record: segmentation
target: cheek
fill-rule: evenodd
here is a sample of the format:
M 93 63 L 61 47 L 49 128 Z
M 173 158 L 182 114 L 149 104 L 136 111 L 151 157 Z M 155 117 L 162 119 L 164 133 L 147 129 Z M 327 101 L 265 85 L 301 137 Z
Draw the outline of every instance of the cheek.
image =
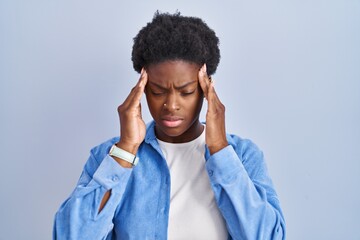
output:
M 148 107 L 150 112 L 153 113 L 153 112 L 156 108 L 156 105 L 151 97 L 148 97 L 148 95 L 146 95 L 146 99 Z
M 188 107 L 190 111 L 190 107 L 193 113 L 194 111 L 194 114 L 198 114 L 201 110 L 203 102 L 203 98 L 201 94 L 199 94 L 196 96 L 192 99 L 191 98 L 191 103 L 188 102 L 187 106 L 190 106 Z
M 153 118 L 154 119 L 158 118 L 161 114 L 162 109 L 163 107 L 163 103 L 159 100 L 157 100 L 153 98 L 152 97 L 147 95 L 146 98 L 149 111 Z

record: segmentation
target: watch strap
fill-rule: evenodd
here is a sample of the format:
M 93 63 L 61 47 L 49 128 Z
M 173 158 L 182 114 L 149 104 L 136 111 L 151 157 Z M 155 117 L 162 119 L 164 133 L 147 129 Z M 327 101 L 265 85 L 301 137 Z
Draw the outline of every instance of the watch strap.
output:
M 109 152 L 109 155 L 112 156 L 119 158 L 126 161 L 130 163 L 134 166 L 138 164 L 139 158 L 135 155 L 133 155 L 133 154 L 126 151 L 118 147 L 114 144 L 111 148 Z

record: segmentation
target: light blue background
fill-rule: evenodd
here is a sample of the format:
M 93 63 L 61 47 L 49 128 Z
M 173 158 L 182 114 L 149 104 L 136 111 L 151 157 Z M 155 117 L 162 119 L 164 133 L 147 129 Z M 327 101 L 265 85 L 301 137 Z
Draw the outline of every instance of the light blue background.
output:
M 119 126 L 116 108 L 124 99 L 139 77 L 132 68 L 131 58 L 132 38 L 150 20 L 156 10 L 174 12 L 178 9 L 184 14 L 202 17 L 219 35 L 222 59 L 216 74 L 216 88 L 227 110 L 227 130 L 255 141 L 265 153 L 269 170 L 279 195 L 287 223 L 288 239 L 298 240 L 311 239 L 360 239 L 360 38 L 360 0 L 326 0 L 188 1 L 96 1 L 92 0 L 66 1 L 0 0 L 0 144 L 1 148 L 0 183 L 0 239 L 51 239 L 53 215 L 75 186 L 91 147 L 118 134 Z M 148 121 L 150 117 L 146 106 L 144 106 L 144 118 Z

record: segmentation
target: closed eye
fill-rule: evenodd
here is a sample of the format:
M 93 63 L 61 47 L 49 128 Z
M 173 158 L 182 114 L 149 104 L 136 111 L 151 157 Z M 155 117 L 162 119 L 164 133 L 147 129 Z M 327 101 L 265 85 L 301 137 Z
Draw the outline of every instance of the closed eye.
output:
M 190 95 L 196 92 L 195 91 L 194 89 L 193 91 L 183 92 L 182 91 L 181 95 L 186 96 Z
M 158 91 L 150 90 L 150 91 L 153 95 L 158 96 L 165 94 L 166 93 L 162 91 Z

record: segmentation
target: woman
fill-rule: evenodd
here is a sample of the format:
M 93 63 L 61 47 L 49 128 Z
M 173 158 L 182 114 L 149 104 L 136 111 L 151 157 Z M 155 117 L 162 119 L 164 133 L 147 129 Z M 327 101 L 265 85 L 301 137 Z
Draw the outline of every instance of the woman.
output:
M 134 40 L 132 59 L 135 71 L 141 72 L 140 79 L 118 110 L 120 121 L 121 137 L 116 137 L 92 149 L 77 186 L 71 195 L 62 205 L 56 215 L 53 234 L 55 239 L 231 239 L 285 239 L 285 225 L 277 196 L 266 168 L 262 153 L 251 141 L 242 139 L 234 135 L 227 135 L 225 129 L 225 109 L 217 95 L 210 77 L 216 70 L 220 57 L 217 36 L 201 19 L 182 16 L 178 13 L 173 15 L 156 13 L 152 21 L 140 31 Z M 146 126 L 141 117 L 140 98 L 145 93 L 150 112 L 154 120 Z M 204 98 L 208 101 L 206 124 L 199 122 L 199 116 Z

